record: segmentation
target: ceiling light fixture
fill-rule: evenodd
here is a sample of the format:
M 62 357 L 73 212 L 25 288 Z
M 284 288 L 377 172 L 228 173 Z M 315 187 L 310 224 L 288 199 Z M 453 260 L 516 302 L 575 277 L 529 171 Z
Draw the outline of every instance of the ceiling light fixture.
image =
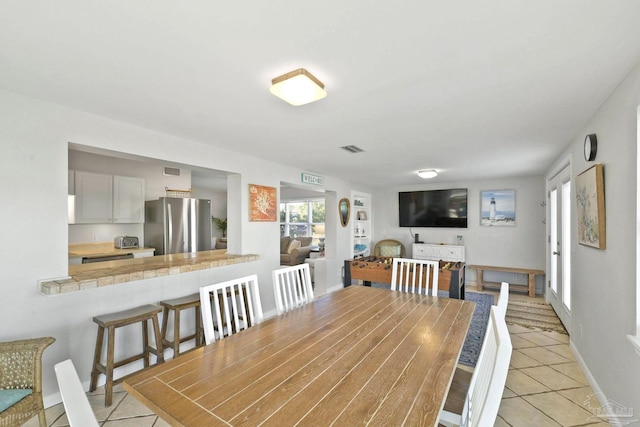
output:
M 432 170 L 422 170 L 418 171 L 418 176 L 424 179 L 427 179 L 436 177 L 438 174 L 436 170 L 430 169 Z
M 272 79 L 272 85 L 269 91 L 276 96 L 295 106 L 299 106 L 322 99 L 328 95 L 324 89 L 324 84 L 305 69 L 301 68 Z

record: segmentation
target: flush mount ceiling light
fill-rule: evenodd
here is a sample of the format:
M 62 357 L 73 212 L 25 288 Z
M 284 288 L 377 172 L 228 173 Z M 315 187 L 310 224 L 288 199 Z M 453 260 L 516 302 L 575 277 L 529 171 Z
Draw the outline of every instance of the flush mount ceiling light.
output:
M 272 79 L 272 85 L 269 91 L 276 96 L 295 106 L 299 106 L 322 99 L 328 95 L 324 89 L 324 84 L 306 70 L 301 68 Z
M 422 170 L 418 171 L 418 176 L 424 179 L 426 179 L 433 178 L 437 176 L 437 171 L 432 169 L 430 170 Z

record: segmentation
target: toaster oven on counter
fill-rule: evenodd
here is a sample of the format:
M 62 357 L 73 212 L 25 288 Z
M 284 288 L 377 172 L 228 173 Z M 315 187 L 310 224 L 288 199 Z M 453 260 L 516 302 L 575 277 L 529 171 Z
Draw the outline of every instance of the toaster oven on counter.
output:
M 139 247 L 139 241 L 138 237 L 130 236 L 117 236 L 114 240 L 114 244 L 115 248 L 120 249 L 130 249 Z

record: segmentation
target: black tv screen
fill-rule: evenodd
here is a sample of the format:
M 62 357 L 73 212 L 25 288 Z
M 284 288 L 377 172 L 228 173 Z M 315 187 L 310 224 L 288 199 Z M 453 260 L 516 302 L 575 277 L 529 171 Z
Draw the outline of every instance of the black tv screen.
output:
M 404 192 L 399 192 L 399 223 L 400 227 L 432 227 L 455 228 L 467 228 L 467 188 L 461 189 L 429 190 Z

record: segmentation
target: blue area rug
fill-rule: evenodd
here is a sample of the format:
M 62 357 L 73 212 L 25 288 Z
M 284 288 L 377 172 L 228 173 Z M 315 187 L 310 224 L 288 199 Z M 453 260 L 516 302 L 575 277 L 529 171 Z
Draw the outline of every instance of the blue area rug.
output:
M 473 292 L 466 292 L 465 295 L 466 300 L 475 302 L 476 304 L 470 327 L 465 340 L 459 359 L 459 363 L 471 367 L 475 367 L 484 338 L 490 314 L 490 310 L 494 300 L 492 295 Z M 390 285 L 376 283 L 372 283 L 372 287 L 390 289 Z M 448 297 L 448 292 L 444 291 L 438 291 L 438 297 Z
M 476 302 L 476 306 L 474 312 L 469 330 L 467 334 L 459 360 L 459 363 L 472 367 L 475 367 L 484 338 L 490 314 L 490 310 L 494 300 L 492 295 L 470 292 L 465 292 L 465 300 Z M 443 295 L 439 291 L 439 296 L 444 296 L 448 296 L 448 292 L 443 292 Z

